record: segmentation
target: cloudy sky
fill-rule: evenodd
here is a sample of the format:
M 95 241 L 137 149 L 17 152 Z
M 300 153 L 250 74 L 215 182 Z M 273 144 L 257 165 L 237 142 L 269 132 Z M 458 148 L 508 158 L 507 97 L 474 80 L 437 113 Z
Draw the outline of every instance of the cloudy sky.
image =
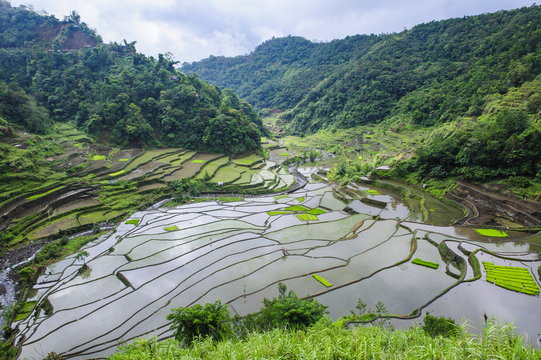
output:
M 43 10 L 60 18 L 75 10 L 90 27 L 95 28 L 105 41 L 137 41 L 136 48 L 145 54 L 155 56 L 159 53 L 171 52 L 176 60 L 189 62 L 213 55 L 233 56 L 249 53 L 260 43 L 274 36 L 299 35 L 311 40 L 326 41 L 356 34 L 397 32 L 423 22 L 521 7 L 530 5 L 536 0 L 331 0 L 53 0 L 10 0 L 11 4 L 32 6 L 37 11 Z

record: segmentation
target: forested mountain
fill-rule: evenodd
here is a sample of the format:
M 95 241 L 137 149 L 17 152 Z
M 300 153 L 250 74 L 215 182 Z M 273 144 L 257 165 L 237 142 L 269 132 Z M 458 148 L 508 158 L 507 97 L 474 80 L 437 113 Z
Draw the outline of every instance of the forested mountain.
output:
M 227 153 L 239 153 L 259 148 L 262 123 L 248 104 L 229 91 L 223 91 L 192 76 L 187 76 L 174 69 L 175 63 L 168 55 L 160 55 L 158 59 L 137 53 L 134 42 L 103 44 L 100 37 L 83 22 L 75 12 L 61 21 L 52 16 L 39 15 L 23 6 L 13 8 L 8 2 L 0 1 L 0 100 L 1 126 L 7 124 L 35 132 L 46 132 L 50 121 L 73 122 L 100 141 L 120 146 L 176 146 Z M 33 116 L 19 116 L 22 110 Z
M 260 108 L 277 108 L 290 109 L 281 117 L 285 130 L 295 134 L 310 133 L 329 126 L 346 128 L 364 124 L 377 123 L 386 119 L 428 126 L 438 124 L 464 116 L 479 116 L 493 96 L 504 94 L 512 87 L 534 79 L 541 71 L 541 6 L 532 6 L 520 9 L 427 23 L 396 34 L 357 36 L 325 43 L 313 43 L 299 37 L 290 37 L 270 40 L 262 44 L 251 55 L 232 58 L 214 57 L 182 66 L 182 72 L 193 73 L 212 83 L 231 88 L 238 94 Z

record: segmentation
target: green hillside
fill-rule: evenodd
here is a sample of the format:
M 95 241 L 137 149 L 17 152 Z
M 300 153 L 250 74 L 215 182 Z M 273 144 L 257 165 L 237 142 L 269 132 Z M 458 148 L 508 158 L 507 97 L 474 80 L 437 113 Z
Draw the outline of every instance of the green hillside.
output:
M 389 118 L 427 126 L 453 120 L 460 116 L 479 116 L 493 94 L 504 94 L 511 87 L 532 79 L 541 72 L 541 6 L 533 6 L 520 9 L 422 24 L 397 34 L 355 36 L 326 43 L 312 43 L 302 38 L 292 37 L 268 40 L 248 56 L 232 58 L 214 57 L 190 64 L 184 64 L 182 70 L 188 73 L 197 73 L 201 78 L 224 87 L 229 87 L 253 104 L 261 108 L 289 109 L 281 118 L 282 126 L 290 133 L 299 135 L 313 132 L 330 126 L 344 128 L 380 122 Z
M 174 146 L 233 154 L 259 149 L 259 136 L 263 130 L 261 121 L 249 105 L 228 91 L 223 91 L 194 77 L 187 76 L 175 70 L 175 62 L 167 55 L 159 55 L 158 59 L 137 53 L 134 42 L 104 44 L 98 35 L 85 24 L 75 12 L 61 21 L 51 16 L 39 15 L 23 6 L 13 7 L 3 0 L 0 7 L 0 80 L 9 84 L 8 88 L 1 86 L 1 116 L 13 126 L 30 131 L 46 132 L 48 122 L 72 122 L 99 141 L 120 146 Z M 15 109 L 21 101 L 32 105 L 33 113 L 39 112 L 40 120 L 22 120 Z

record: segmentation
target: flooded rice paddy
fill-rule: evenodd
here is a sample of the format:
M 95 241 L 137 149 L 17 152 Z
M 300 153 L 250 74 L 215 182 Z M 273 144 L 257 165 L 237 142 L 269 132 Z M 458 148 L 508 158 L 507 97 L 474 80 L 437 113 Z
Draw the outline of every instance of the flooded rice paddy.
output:
M 539 242 L 520 233 L 508 232 L 513 240 L 484 237 L 470 228 L 449 226 L 460 214 L 446 209 L 444 204 L 430 199 L 422 202 L 432 210 L 428 215 L 393 196 L 392 190 L 381 188 L 372 196 L 388 205 L 378 207 L 356 200 L 336 197 L 331 187 L 321 183 L 310 183 L 289 195 L 246 198 L 242 201 L 224 203 L 204 202 L 138 212 L 130 217 L 130 223 L 122 223 L 113 233 L 87 245 L 85 258 L 69 257 L 48 267 L 35 286 L 35 309 L 28 318 L 14 324 L 20 331 L 18 340 L 22 347 L 20 358 L 41 358 L 52 350 L 68 358 L 97 358 L 107 356 L 122 343 L 138 337 L 166 337 L 171 335 L 166 317 L 171 308 L 219 300 L 228 305 L 232 313 L 242 315 L 259 310 L 263 298 L 277 296 L 277 283 L 282 282 L 301 296 L 313 296 L 328 307 L 330 316 L 337 318 L 349 314 L 361 297 L 370 307 L 381 300 L 392 314 L 407 316 L 419 311 L 477 321 L 485 314 L 513 322 L 533 339 L 541 330 L 541 299 L 538 295 L 527 295 L 488 283 L 482 266 L 476 268 L 471 258 L 496 264 L 527 268 L 538 286 Z M 438 264 L 438 269 L 412 264 L 415 258 Z M 314 273 L 334 284 L 328 288 L 314 278 Z M 431 223 L 430 213 L 440 213 Z

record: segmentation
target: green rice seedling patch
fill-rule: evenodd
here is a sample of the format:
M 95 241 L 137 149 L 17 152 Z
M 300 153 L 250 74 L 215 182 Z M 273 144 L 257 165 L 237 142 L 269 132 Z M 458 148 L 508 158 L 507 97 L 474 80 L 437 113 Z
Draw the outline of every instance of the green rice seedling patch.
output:
M 318 216 L 311 214 L 297 214 L 296 216 L 299 220 L 304 221 L 317 221 L 319 220 Z
M 65 187 L 64 186 L 60 186 L 46 192 L 30 196 L 31 197 L 27 197 L 28 200 L 34 200 L 43 197 L 61 189 Z
M 179 230 L 178 226 L 174 225 L 174 226 L 165 227 L 163 228 L 164 230 L 169 232 Z
M 229 161 L 228 157 L 223 157 L 206 163 L 201 169 L 198 173 L 195 178 L 197 179 L 201 179 L 206 180 L 210 179 L 214 176 L 218 169 L 227 164 Z
M 316 209 L 311 209 L 304 212 L 307 214 L 316 215 L 320 215 L 328 212 L 324 210 L 319 208 L 314 208 Z
M 373 189 L 369 189 L 368 191 L 367 189 L 367 193 L 370 195 L 380 195 L 382 194 L 378 191 Z
M 540 289 L 529 270 L 522 267 L 517 267 L 498 265 L 488 262 L 482 262 L 486 272 L 486 281 L 506 289 L 530 295 L 540 295 Z
M 316 274 L 312 274 L 313 278 L 315 279 L 326 287 L 330 287 L 334 285 L 321 276 Z
M 475 231 L 481 235 L 489 237 L 508 237 L 508 234 L 504 231 L 503 231 L 496 229 L 475 229 Z
M 71 146 L 76 147 L 81 147 L 84 145 L 81 143 L 75 143 Z
M 284 152 L 282 153 L 280 153 L 279 156 L 285 156 L 283 157 L 291 156 L 291 154 Z
M 131 224 L 137 226 L 140 222 L 140 220 L 138 219 L 130 219 L 132 220 L 128 220 L 124 223 L 127 224 Z
M 267 211 L 267 214 L 271 216 L 281 215 L 285 214 L 289 214 L 293 213 L 290 211 L 278 210 L 275 210 L 271 211 Z
M 104 155 L 93 155 L 91 158 L 92 161 L 106 160 L 104 159 L 108 158 Z
M 255 154 L 253 154 L 243 158 L 237 159 L 232 160 L 233 163 L 240 165 L 246 166 L 250 166 L 254 164 L 263 160 L 261 157 Z
M 202 164 L 206 162 L 205 160 L 195 159 L 197 160 L 192 160 L 192 163 L 197 164 Z
M 300 202 L 304 202 L 306 199 L 304 196 L 302 197 L 297 198 L 297 201 Z
M 221 182 L 226 183 L 230 183 L 238 179 L 241 175 L 247 168 L 239 168 L 237 165 L 231 164 L 226 166 L 222 167 L 216 172 L 211 181 L 215 183 Z
M 125 170 L 120 170 L 120 171 L 109 174 L 110 177 L 115 177 L 125 173 L 127 171 Z
M 277 200 L 285 198 L 289 198 L 291 196 L 287 195 L 282 195 L 278 196 L 275 196 L 274 199 Z
M 417 258 L 413 260 L 412 263 L 423 266 L 428 267 L 433 269 L 437 269 L 439 268 L 439 264 L 437 263 L 427 261 Z
M 120 159 L 117 160 L 120 162 L 126 162 L 130 161 L 130 159 L 124 158 Z
M 293 205 L 283 209 L 287 211 L 298 212 L 305 212 L 309 210 L 311 210 L 307 207 L 302 205 Z

